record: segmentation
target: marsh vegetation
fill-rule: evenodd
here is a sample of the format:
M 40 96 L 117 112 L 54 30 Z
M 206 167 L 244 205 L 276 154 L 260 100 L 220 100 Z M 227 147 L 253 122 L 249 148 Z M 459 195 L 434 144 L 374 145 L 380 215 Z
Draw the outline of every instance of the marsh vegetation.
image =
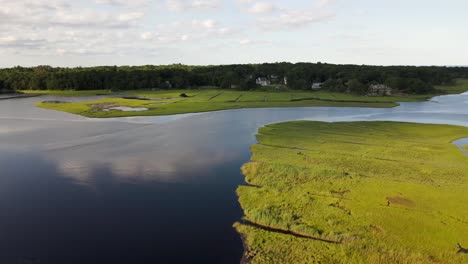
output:
M 468 208 L 466 204 L 468 197 L 468 159 L 451 141 L 468 136 L 468 128 L 455 126 L 388 122 L 354 122 L 332 123 L 304 121 L 295 121 L 261 127 L 257 136 L 258 143 L 251 147 L 251 161 L 241 168 L 248 185 L 239 187 L 237 191 L 245 216 L 245 222 L 236 223 L 235 228 L 243 235 L 246 248 L 245 258 L 252 263 L 364 263 L 466 263 L 468 259 L 465 254 L 457 254 L 458 245 L 468 245 Z
M 427 100 L 431 95 L 416 95 L 372 97 L 325 91 L 312 92 L 308 91 L 279 91 L 275 90 L 257 91 L 244 91 L 209 89 L 192 89 L 194 90 L 148 91 L 127 91 L 125 95 L 112 94 L 111 92 L 98 90 L 94 91 L 39 91 L 45 95 L 70 96 L 110 95 L 109 98 L 91 101 L 67 103 L 69 102 L 57 103 L 43 102 L 38 104 L 39 107 L 72 113 L 90 117 L 114 117 L 142 115 L 150 116 L 212 111 L 230 109 L 268 107 L 294 107 L 317 106 L 358 107 L 392 107 L 397 106 L 399 102 L 410 102 Z M 468 90 L 468 82 L 460 79 L 455 86 L 444 86 L 439 89 L 442 93 L 449 92 L 460 92 Z M 106 108 L 98 107 L 103 105 L 110 105 L 117 107 L 145 108 L 147 111 L 129 112 Z M 38 91 L 28 91 L 24 93 L 37 93 Z

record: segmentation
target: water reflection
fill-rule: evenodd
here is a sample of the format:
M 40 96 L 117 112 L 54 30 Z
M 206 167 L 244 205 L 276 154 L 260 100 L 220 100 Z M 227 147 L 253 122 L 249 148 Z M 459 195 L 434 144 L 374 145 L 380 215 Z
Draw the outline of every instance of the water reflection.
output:
M 18 259 L 32 258 L 45 263 L 192 263 L 196 262 L 223 263 L 238 263 L 241 251 L 239 238 L 230 225 L 224 223 L 235 221 L 240 213 L 236 205 L 236 197 L 227 195 L 238 182 L 229 172 L 237 172 L 238 168 L 229 163 L 212 168 L 213 173 L 198 175 L 204 172 L 192 172 L 191 177 L 206 178 L 203 182 L 195 184 L 156 182 L 141 182 L 137 177 L 129 181 L 116 181 L 112 169 L 105 166 L 98 166 L 90 169 L 93 181 L 92 187 L 77 184 L 51 161 L 43 159 L 40 153 L 23 154 L 19 153 L 2 154 L 0 156 L 0 165 L 2 172 L 0 179 L 0 251 L 0 263 L 17 263 Z M 225 177 L 218 177 L 219 173 L 223 173 Z

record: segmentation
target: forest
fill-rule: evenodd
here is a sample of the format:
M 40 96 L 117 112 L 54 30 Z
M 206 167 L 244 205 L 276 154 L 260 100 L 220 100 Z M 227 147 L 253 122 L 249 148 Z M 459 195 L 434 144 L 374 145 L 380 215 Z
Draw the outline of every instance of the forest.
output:
M 25 90 L 122 90 L 159 89 L 163 90 L 176 89 L 192 89 L 206 86 L 242 90 L 256 90 L 261 88 L 256 83 L 257 78 L 264 77 L 270 80 L 272 84 L 279 88 L 294 90 L 310 90 L 312 83 L 322 83 L 322 89 L 337 92 L 348 92 L 356 94 L 365 94 L 370 84 L 384 84 L 405 94 L 425 94 L 434 92 L 434 85 L 452 84 L 455 78 L 468 78 L 468 67 L 447 67 L 427 66 L 423 67 L 409 66 L 377 66 L 355 65 L 341 65 L 322 63 L 282 63 L 204 66 L 191 66 L 178 64 L 157 66 L 150 65 L 142 66 L 111 66 L 64 68 L 47 66 L 25 67 L 18 67 L 0 69 L 0 91 Z

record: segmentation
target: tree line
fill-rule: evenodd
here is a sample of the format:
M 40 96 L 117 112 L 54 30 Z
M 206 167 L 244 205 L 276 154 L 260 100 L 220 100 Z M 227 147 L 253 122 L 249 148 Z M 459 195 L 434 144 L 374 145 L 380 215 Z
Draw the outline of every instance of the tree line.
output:
M 370 84 L 385 84 L 404 93 L 419 94 L 434 92 L 434 85 L 451 84 L 455 78 L 468 78 L 468 67 L 447 67 L 383 66 L 347 65 L 340 65 L 321 63 L 283 63 L 275 63 L 232 65 L 202 66 L 191 66 L 178 64 L 161 66 L 148 65 L 144 66 L 112 66 L 65 68 L 45 66 L 29 67 L 17 67 L 0 69 L 0 90 L 102 90 L 171 89 L 188 89 L 206 86 L 247 90 L 259 89 L 255 80 L 260 77 L 265 77 L 287 89 L 302 90 L 311 89 L 311 84 L 315 82 L 323 83 L 323 89 L 340 92 L 365 93 Z

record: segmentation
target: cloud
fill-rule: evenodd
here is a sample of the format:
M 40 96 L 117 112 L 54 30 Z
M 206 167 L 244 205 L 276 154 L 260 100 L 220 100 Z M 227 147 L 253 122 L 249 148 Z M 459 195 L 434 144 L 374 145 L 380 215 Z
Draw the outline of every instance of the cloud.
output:
M 335 16 L 331 13 L 320 10 L 293 10 L 291 11 L 287 11 L 283 13 L 279 16 L 278 20 L 264 20 L 263 22 L 269 23 L 271 25 L 279 27 L 284 27 L 288 28 L 297 27 L 301 27 L 309 25 L 313 23 L 324 21 L 329 19 Z
M 133 22 L 143 16 L 143 12 L 137 12 L 117 14 L 110 12 L 103 11 L 90 8 L 86 8 L 73 6 L 64 1 L 53 1 L 38 0 L 34 1 L 28 0 L 22 1 L 0 0 L 0 20 L 1 26 L 9 26 L 7 25 L 22 26 L 28 28 L 46 28 L 51 26 L 74 27 L 92 27 L 96 28 L 117 27 L 130 27 L 134 25 Z
M 153 39 L 154 36 L 152 32 L 145 32 L 141 34 L 141 38 L 144 40 L 148 40 Z
M 255 14 L 268 14 L 272 13 L 277 9 L 272 3 L 268 2 L 258 2 L 254 4 L 248 9 L 248 12 Z
M 220 4 L 219 1 L 215 0 L 194 0 L 196 1 L 192 1 L 191 6 L 194 8 L 200 8 L 204 9 L 209 8 L 215 8 L 219 7 Z
M 230 28 L 221 26 L 218 22 L 212 19 L 206 19 L 204 20 L 181 21 L 168 24 L 159 24 L 153 32 L 148 31 L 141 34 L 140 38 L 144 40 L 151 41 L 157 44 L 178 43 L 194 40 L 201 41 L 199 40 L 227 37 L 236 32 Z
M 241 0 L 236 0 L 242 10 L 254 18 L 256 27 L 265 30 L 273 31 L 278 30 L 287 30 L 304 27 L 318 22 L 325 21 L 335 16 L 331 10 L 331 6 L 336 1 L 332 0 L 315 0 L 309 6 L 297 7 L 292 8 L 287 5 L 279 6 L 279 2 L 271 1 Z
M 242 45 L 247 45 L 252 44 L 252 41 L 249 39 L 243 39 L 239 41 L 239 44 Z
M 119 20 L 125 22 L 137 20 L 143 17 L 144 15 L 144 13 L 142 12 L 134 12 L 130 13 L 124 13 L 119 15 Z
M 292 9 L 276 6 L 268 2 L 252 2 L 250 6 L 247 11 L 255 17 L 256 26 L 264 30 L 289 30 L 308 26 L 312 24 L 328 20 L 334 17 L 334 13 L 330 10 L 329 6 L 333 3 L 333 0 L 320 0 L 315 2 L 312 6 L 308 7 Z M 247 0 L 247 2 L 251 2 Z
M 127 50 L 132 44 L 131 39 L 138 36 L 135 32 L 139 22 L 145 15 L 144 10 L 132 9 L 102 9 L 96 8 L 91 5 L 78 5 L 74 2 L 62 0 L 26 0 L 18 1 L 10 0 L 0 0 L 0 45 L 3 50 L 11 54 L 42 55 L 40 56 L 75 54 L 107 54 L 121 50 Z M 108 5 L 117 3 L 107 1 Z
M 179 0 L 167 0 L 166 3 L 167 8 L 172 11 L 181 11 L 185 9 L 185 6 L 183 1 Z
M 261 40 L 244 39 L 241 39 L 239 42 L 240 45 L 242 46 L 246 46 L 266 44 L 269 44 L 273 43 L 271 41 Z
M 318 0 L 315 4 L 316 7 L 322 8 L 330 5 L 336 1 L 334 0 Z
M 199 10 L 214 9 L 219 8 L 220 4 L 219 0 L 166 0 L 166 5 L 169 10 L 178 12 L 190 10 Z
M 20 38 L 13 36 L 8 36 L 4 37 L 0 37 L 0 47 L 4 48 L 23 49 L 36 49 L 42 46 L 48 42 L 44 39 L 26 38 Z
M 197 20 L 193 20 L 192 23 L 192 25 L 197 28 L 209 28 L 207 29 L 215 28 L 217 23 L 213 20 L 212 19 L 208 19 L 206 20 L 201 21 Z
M 307 26 L 333 17 L 331 10 L 333 0 L 316 0 L 302 9 L 297 4 L 288 6 L 277 0 L 230 0 L 240 5 L 241 12 L 233 12 L 221 9 L 223 0 L 89 0 L 83 1 L 61 0 L 0 0 L 0 53 L 15 57 L 22 57 L 24 61 L 36 61 L 55 56 L 55 61 L 61 61 L 67 56 L 83 57 L 87 55 L 113 55 L 118 56 L 122 54 L 163 54 L 170 48 L 172 54 L 180 54 L 188 50 L 209 49 L 207 44 L 224 47 L 256 45 L 264 42 L 249 38 L 258 29 L 265 31 L 274 31 L 289 30 Z M 204 11 L 221 11 L 209 15 Z M 225 12 L 229 12 L 229 16 L 225 16 Z M 37 58 L 33 59 L 34 54 Z
M 97 4 L 106 5 L 116 6 L 131 7 L 143 6 L 149 4 L 151 0 L 95 0 L 96 5 Z

